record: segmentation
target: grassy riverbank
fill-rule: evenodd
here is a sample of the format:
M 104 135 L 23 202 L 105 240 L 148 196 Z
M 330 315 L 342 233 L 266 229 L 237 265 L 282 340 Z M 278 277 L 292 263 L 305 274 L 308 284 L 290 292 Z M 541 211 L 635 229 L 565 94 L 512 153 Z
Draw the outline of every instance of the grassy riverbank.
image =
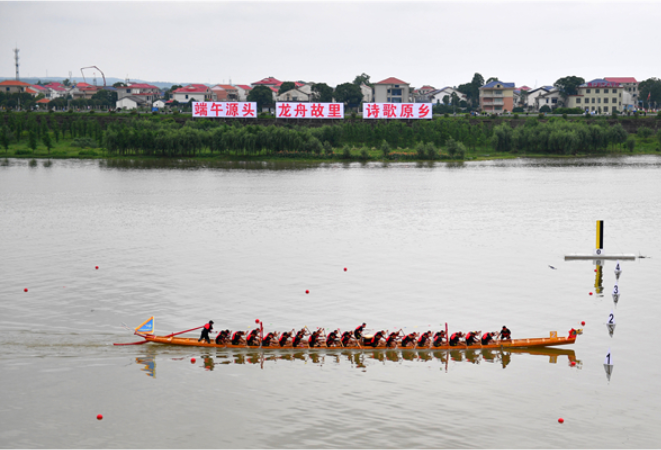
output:
M 240 122 L 186 119 L 165 115 L 22 114 L 0 114 L 0 157 L 25 158 L 117 158 L 185 158 L 227 160 L 286 160 L 295 159 L 308 161 L 359 160 L 407 161 L 412 160 L 462 160 L 533 157 L 600 156 L 612 155 L 659 154 L 661 146 L 660 122 L 654 118 L 626 122 L 604 118 L 550 118 L 528 117 L 524 119 L 471 120 L 465 117 L 440 117 L 430 121 L 345 121 L 327 124 L 262 121 Z

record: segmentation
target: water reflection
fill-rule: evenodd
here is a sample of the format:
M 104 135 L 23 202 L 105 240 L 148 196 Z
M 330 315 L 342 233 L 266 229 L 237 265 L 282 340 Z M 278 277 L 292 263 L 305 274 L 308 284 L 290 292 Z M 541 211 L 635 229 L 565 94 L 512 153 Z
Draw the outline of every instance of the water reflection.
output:
M 194 364 L 207 371 L 213 371 L 217 365 L 259 365 L 262 370 L 267 365 L 281 362 L 303 362 L 317 365 L 332 364 L 348 364 L 355 369 L 365 369 L 376 362 L 384 364 L 418 362 L 426 363 L 433 362 L 441 363 L 441 370 L 449 371 L 449 363 L 467 363 L 478 365 L 482 363 L 499 364 L 504 369 L 512 363 L 512 355 L 547 356 L 549 364 L 557 364 L 559 357 L 567 356 L 567 366 L 581 368 L 583 363 L 576 358 L 574 350 L 541 348 L 539 349 L 485 349 L 463 350 L 458 349 L 433 351 L 425 350 L 403 350 L 399 349 L 364 351 L 348 349 L 340 351 L 301 351 L 276 353 L 266 350 L 241 350 L 213 349 L 212 353 L 202 354 Z M 152 377 L 156 376 L 156 360 L 157 352 L 153 351 L 150 355 L 135 358 L 136 364 L 142 365 L 141 370 Z M 190 361 L 190 356 L 168 358 L 173 361 Z

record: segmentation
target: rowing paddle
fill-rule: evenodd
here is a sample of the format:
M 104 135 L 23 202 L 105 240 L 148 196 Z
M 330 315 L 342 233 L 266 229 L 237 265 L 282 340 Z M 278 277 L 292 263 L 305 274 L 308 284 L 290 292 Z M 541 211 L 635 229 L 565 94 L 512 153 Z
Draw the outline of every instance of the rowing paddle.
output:
M 145 340 L 143 341 L 136 342 L 130 343 L 115 343 L 112 345 L 119 346 L 136 345 L 140 345 L 145 344 L 149 341 Z

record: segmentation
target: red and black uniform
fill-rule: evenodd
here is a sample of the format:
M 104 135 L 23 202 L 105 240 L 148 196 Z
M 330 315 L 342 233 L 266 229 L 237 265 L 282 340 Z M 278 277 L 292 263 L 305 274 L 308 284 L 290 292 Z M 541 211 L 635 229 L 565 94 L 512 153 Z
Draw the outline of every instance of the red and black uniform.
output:
M 329 333 L 326 339 L 326 346 L 329 347 L 333 346 L 336 343 L 337 339 L 337 330 L 330 333 Z
M 472 332 L 468 332 L 465 337 L 467 347 L 474 344 L 477 343 L 477 337 L 476 333 Z
M 354 332 L 354 336 L 359 342 L 362 337 L 362 333 L 366 325 L 364 322 L 363 324 L 356 328 Z
M 222 330 L 218 335 L 215 340 L 216 344 L 224 344 L 226 340 L 230 333 L 230 330 Z
M 569 330 L 569 338 L 576 337 L 577 335 L 577 331 L 573 328 Z
M 251 331 L 251 332 L 248 336 L 247 341 L 247 345 L 252 346 L 259 346 L 259 343 L 257 339 L 259 334 L 260 329 L 255 329 Z
M 452 346 L 457 346 L 462 335 L 462 333 L 460 332 L 455 332 L 457 333 L 453 333 L 450 337 L 449 345 Z
M 320 333 L 320 331 L 314 331 L 310 336 L 308 340 L 309 347 L 316 347 L 318 344 L 318 340 Z
M 391 347 L 394 342 L 396 342 L 396 340 L 399 334 L 399 332 L 395 333 L 390 333 L 386 340 L 386 347 Z
M 232 345 L 239 345 L 241 340 L 241 339 L 245 333 L 246 332 L 241 331 L 237 331 L 232 335 L 231 342 Z
M 422 347 L 426 346 L 428 340 L 430 336 L 431 332 L 426 332 L 421 335 L 418 340 L 418 346 Z
M 443 345 L 443 342 L 445 338 L 445 334 L 444 330 L 439 332 L 435 333 L 433 338 L 432 345 L 435 347 L 439 347 Z
M 265 347 L 269 347 L 271 344 L 271 340 L 275 337 L 274 333 L 270 332 L 262 339 L 262 346 Z
M 493 341 L 493 333 L 490 333 L 488 332 L 484 334 L 481 339 L 481 344 L 484 345 L 488 345 L 492 343 Z
M 204 340 L 207 342 L 205 343 L 211 343 L 210 339 L 209 334 L 213 329 L 213 321 L 209 321 L 202 329 L 201 335 L 197 342 Z
M 342 333 L 341 341 L 343 346 L 346 347 L 349 345 L 351 337 L 351 332 L 349 331 Z
M 279 340 L 279 344 L 281 348 L 282 347 L 285 346 L 287 342 L 291 335 L 291 333 L 287 332 L 283 332 Z
M 382 332 L 378 332 L 368 340 L 365 341 L 364 345 L 373 347 L 373 348 L 377 347 L 384 333 Z
M 305 330 L 302 330 L 298 332 L 293 340 L 292 346 L 297 348 L 300 343 L 305 334 Z
M 408 346 L 408 344 L 416 342 L 415 341 L 416 336 L 415 333 L 411 333 L 403 338 L 402 341 L 402 346 L 404 347 Z
M 500 333 L 501 338 L 504 339 L 511 339 L 511 331 L 507 328 L 504 325 Z

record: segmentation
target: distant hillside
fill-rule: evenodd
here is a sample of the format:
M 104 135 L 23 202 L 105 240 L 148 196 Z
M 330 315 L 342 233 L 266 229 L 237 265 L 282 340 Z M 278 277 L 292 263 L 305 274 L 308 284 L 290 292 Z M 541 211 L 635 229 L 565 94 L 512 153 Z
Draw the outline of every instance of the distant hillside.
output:
M 186 82 L 170 82 L 156 81 L 158 82 L 135 79 L 130 79 L 130 82 L 135 83 L 147 83 L 162 88 L 168 89 L 173 85 L 187 85 L 192 83 Z M 21 81 L 32 84 L 35 84 L 39 81 L 46 83 L 53 81 L 60 82 L 68 77 L 21 77 Z M 125 82 L 125 79 L 110 77 L 106 77 L 106 83 L 109 87 L 118 82 Z M 93 77 L 87 77 L 84 79 L 81 77 L 72 77 L 71 81 L 75 81 L 76 83 L 85 81 L 88 83 L 93 84 Z M 103 78 L 97 75 L 96 81 L 98 86 L 103 84 Z M 14 80 L 14 77 L 0 77 L 0 81 L 9 80 Z

